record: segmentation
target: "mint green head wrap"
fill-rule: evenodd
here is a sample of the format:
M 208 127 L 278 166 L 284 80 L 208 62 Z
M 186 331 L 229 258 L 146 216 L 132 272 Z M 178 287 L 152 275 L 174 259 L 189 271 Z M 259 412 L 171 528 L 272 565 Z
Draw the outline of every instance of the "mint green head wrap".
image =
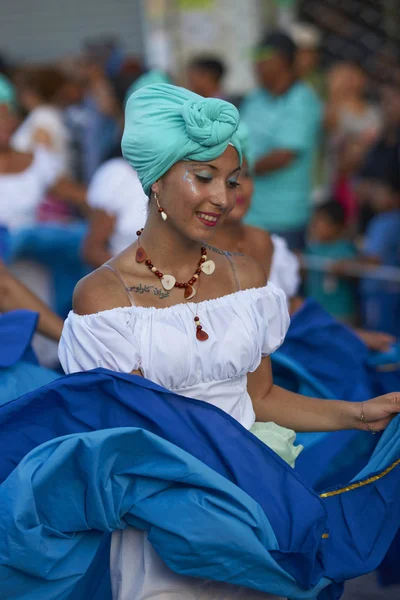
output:
M 15 93 L 14 88 L 10 81 L 4 75 L 0 74 L 0 105 L 4 104 L 8 106 L 9 108 L 13 108 L 15 104 Z
M 183 160 L 190 160 L 202 162 L 214 160 L 224 153 L 229 144 L 233 145 L 237 151 L 241 162 L 242 156 L 241 145 L 236 133 L 239 125 L 239 113 L 232 104 L 218 99 L 206 99 L 186 89 L 166 84 L 157 84 L 144 87 L 131 95 L 126 105 L 124 134 L 122 140 L 122 151 L 126 160 L 136 171 L 146 194 L 150 195 L 151 185 L 161 177 L 176 163 Z

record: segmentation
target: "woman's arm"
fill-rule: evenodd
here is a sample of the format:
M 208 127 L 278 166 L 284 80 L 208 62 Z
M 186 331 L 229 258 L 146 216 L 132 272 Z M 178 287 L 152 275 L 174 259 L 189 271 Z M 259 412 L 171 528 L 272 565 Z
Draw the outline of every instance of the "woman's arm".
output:
M 12 310 L 23 309 L 31 310 L 39 313 L 38 331 L 47 337 L 56 341 L 60 339 L 63 327 L 63 321 L 51 309 L 20 282 L 12 276 L 4 266 L 0 265 L 0 312 L 8 312 Z
M 313 432 L 355 429 L 368 431 L 384 429 L 394 416 L 400 412 L 400 393 L 391 393 L 362 403 L 337 400 L 325 400 L 308 397 L 284 390 L 273 383 L 270 357 L 262 358 L 261 366 L 254 372 L 248 375 L 248 391 L 252 400 L 257 420 L 263 422 L 271 421 L 299 432 Z M 364 414 L 364 420 L 360 419 Z
M 83 257 L 86 262 L 93 267 L 97 268 L 109 260 L 112 256 L 109 249 L 109 242 L 115 228 L 116 218 L 99 209 L 95 209 L 92 213 L 90 221 L 89 230 L 83 244 Z
M 266 173 L 274 172 L 282 169 L 288 166 L 296 157 L 296 153 L 290 150 L 282 149 L 277 149 L 266 155 L 257 160 L 255 164 L 254 170 L 256 175 L 263 175 Z
M 80 184 L 65 176 L 63 176 L 57 180 L 49 191 L 57 196 L 63 201 L 78 209 L 82 215 L 87 216 L 90 212 L 90 208 L 87 202 L 87 189 L 85 185 Z

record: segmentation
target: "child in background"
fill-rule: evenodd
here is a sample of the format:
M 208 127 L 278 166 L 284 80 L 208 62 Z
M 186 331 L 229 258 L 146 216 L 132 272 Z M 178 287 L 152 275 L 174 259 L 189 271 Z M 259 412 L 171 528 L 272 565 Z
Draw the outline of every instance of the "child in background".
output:
M 357 260 L 362 264 L 395 267 L 400 268 L 400 194 L 399 167 L 393 170 L 393 176 L 388 178 L 386 182 L 380 181 L 370 182 L 370 196 L 373 202 L 373 207 L 377 214 L 370 221 L 367 228 L 364 241 L 363 256 Z M 382 331 L 400 337 L 400 283 L 369 278 L 361 280 L 361 295 L 363 318 L 363 325 L 369 329 Z
M 344 238 L 345 224 L 345 213 L 343 208 L 337 201 L 330 201 L 317 207 L 314 213 L 310 229 L 309 240 L 306 251 L 307 255 L 335 261 L 339 261 L 353 259 L 356 255 L 356 250 L 353 244 Z M 313 298 L 322 305 L 324 309 L 337 319 L 348 324 L 354 324 L 356 312 L 356 300 L 354 286 L 343 277 L 330 272 L 310 269 L 307 273 L 305 281 L 306 295 Z

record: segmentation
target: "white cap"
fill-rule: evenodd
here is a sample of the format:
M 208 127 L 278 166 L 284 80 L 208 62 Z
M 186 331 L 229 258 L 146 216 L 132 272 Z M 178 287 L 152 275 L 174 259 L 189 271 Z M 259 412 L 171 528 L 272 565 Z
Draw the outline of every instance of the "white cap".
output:
M 294 42 L 299 49 L 303 49 L 314 50 L 320 46 L 322 38 L 321 33 L 316 27 L 311 24 L 303 22 L 299 22 L 291 25 L 289 32 Z

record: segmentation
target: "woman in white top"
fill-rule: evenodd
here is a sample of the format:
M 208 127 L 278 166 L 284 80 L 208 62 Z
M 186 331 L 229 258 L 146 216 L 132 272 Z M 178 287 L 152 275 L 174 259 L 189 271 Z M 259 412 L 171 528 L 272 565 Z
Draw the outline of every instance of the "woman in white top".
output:
M 59 159 L 56 155 L 40 145 L 36 145 L 33 149 L 17 151 L 12 146 L 11 141 L 17 122 L 12 104 L 8 101 L 5 90 L 5 83 L 0 90 L 0 225 L 12 230 L 32 225 L 35 221 L 37 208 L 47 190 L 53 185 L 58 178 L 62 167 Z
M 264 271 L 254 260 L 244 256 L 231 256 L 209 247 L 215 232 L 235 205 L 237 180 L 240 172 L 241 148 L 236 132 L 240 116 L 230 103 L 215 99 L 204 99 L 184 89 L 160 84 L 143 88 L 131 96 L 127 104 L 123 146 L 124 156 L 137 172 L 145 193 L 150 197 L 148 220 L 139 240 L 78 284 L 74 297 L 74 309 L 65 323 L 59 354 L 64 370 L 69 373 L 100 367 L 141 375 L 169 389 L 217 405 L 250 430 L 257 420 L 264 423 L 272 422 L 299 431 L 319 431 L 352 428 L 383 429 L 398 410 L 395 394 L 361 404 L 307 398 L 283 390 L 273 384 L 269 356 L 283 341 L 289 322 L 284 293 L 271 284 L 266 285 Z M 118 600 L 179 600 L 261 598 L 266 596 L 225 584 L 188 578 L 174 574 L 160 560 L 144 532 L 132 528 L 112 534 L 111 571 L 114 598 Z M 263 439 L 269 440 L 268 426 Z
M 45 146 L 57 155 L 60 160 L 63 174 L 69 173 L 71 164 L 69 152 L 69 135 L 68 130 L 64 122 L 61 107 L 61 98 L 63 89 L 66 84 L 66 79 L 58 69 L 50 67 L 43 67 L 32 69 L 21 75 L 18 87 L 18 98 L 21 105 L 29 114 L 15 132 L 12 138 L 12 147 L 19 152 L 32 152 L 38 144 Z
M 121 157 L 108 160 L 98 169 L 89 186 L 87 194 L 87 202 L 91 209 L 89 228 L 83 247 L 83 255 L 85 262 L 96 268 L 123 250 L 132 243 L 132 233 L 144 227 L 147 216 L 148 199 L 144 192 L 136 173 L 128 163 Z
M 7 228 L 11 234 L 33 226 L 36 221 L 38 208 L 48 190 L 57 181 L 62 169 L 62 163 L 57 155 L 41 145 L 36 145 L 33 151 L 17 151 L 11 147 L 11 138 L 17 124 L 13 104 L 8 100 L 6 84 L 0 81 L 0 226 Z M 45 307 L 51 302 L 52 290 L 47 270 L 34 261 L 18 261 L 12 265 L 13 275 L 4 269 L 0 275 L 3 295 L 0 310 L 9 310 L 13 308 L 39 308 L 41 315 L 47 314 L 46 320 L 50 320 L 51 339 L 58 341 L 61 331 L 59 318 Z M 50 365 L 56 358 L 54 342 L 35 339 L 34 345 L 40 359 Z M 30 289 L 38 296 L 34 301 Z M 25 288 L 18 280 L 23 281 Z M 35 305 L 37 299 L 39 305 Z
M 43 192 L 57 175 L 58 171 L 57 165 L 47 151 L 40 149 L 34 156 L 30 154 L 18 153 L 10 149 L 9 143 L 16 121 L 14 116 L 13 107 L 14 96 L 11 84 L 4 78 L 0 77 L 0 226 L 10 230 L 18 229 L 33 220 L 36 207 L 42 196 Z M 2 254 L 0 250 L 0 313 L 23 308 L 38 312 L 40 316 L 39 325 L 39 331 L 54 340 L 59 340 L 61 333 L 61 327 L 62 321 L 38 298 L 33 294 L 10 273 L 2 262 Z
M 266 278 L 284 291 L 288 301 L 298 293 L 300 285 L 300 266 L 296 255 L 290 251 L 285 240 L 279 236 L 270 234 L 264 230 L 244 224 L 244 219 L 250 207 L 254 186 L 252 171 L 252 161 L 248 146 L 247 129 L 242 123 L 239 128 L 239 133 L 243 154 L 243 161 L 240 175 L 238 181 L 239 185 L 237 193 L 235 206 L 216 233 L 214 240 L 215 245 L 231 252 L 243 253 L 252 257 L 264 268 Z

